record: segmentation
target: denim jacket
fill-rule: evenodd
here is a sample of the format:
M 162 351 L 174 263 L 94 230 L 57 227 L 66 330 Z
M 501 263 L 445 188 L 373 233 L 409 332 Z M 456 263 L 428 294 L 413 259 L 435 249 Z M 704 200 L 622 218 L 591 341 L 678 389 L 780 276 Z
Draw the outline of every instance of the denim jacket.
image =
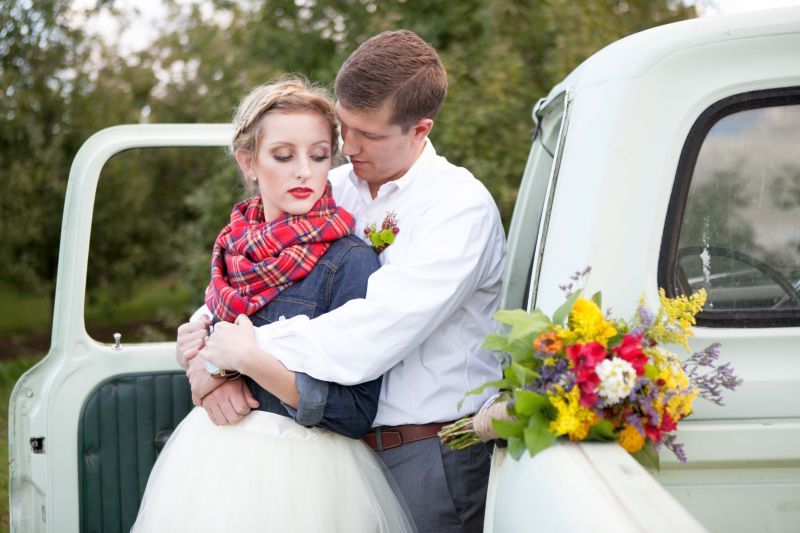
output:
M 352 299 L 363 298 L 366 294 L 368 277 L 380 266 L 377 256 L 372 249 L 357 237 L 351 235 L 334 242 L 306 278 L 287 288 L 266 306 L 250 317 L 254 325 L 259 326 L 284 318 L 303 315 L 313 318 L 337 308 Z M 360 438 L 371 429 L 377 410 L 382 378 L 352 386 L 345 386 L 318 380 L 304 373 L 296 372 L 296 384 L 300 399 L 296 409 L 284 404 L 250 378 L 245 378 L 259 405 L 258 409 L 294 418 L 300 424 L 307 427 L 318 426 L 352 438 Z

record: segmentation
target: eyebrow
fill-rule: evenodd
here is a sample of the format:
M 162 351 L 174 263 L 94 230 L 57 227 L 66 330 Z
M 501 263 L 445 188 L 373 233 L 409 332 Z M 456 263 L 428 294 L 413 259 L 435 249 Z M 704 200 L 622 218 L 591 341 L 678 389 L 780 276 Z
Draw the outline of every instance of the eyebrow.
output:
M 295 143 L 290 142 L 286 141 L 273 141 L 275 142 L 268 143 L 267 146 L 271 147 L 288 146 L 294 147 Z M 329 146 L 331 145 L 331 141 L 328 139 L 320 140 L 315 142 L 310 145 L 315 146 L 322 144 Z

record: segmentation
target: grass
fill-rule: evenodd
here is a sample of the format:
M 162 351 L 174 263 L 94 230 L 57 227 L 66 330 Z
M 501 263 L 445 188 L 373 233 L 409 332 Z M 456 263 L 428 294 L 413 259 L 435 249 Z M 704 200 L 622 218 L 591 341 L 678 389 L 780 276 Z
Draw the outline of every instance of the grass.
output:
M 4 464 L 8 465 L 8 414 L 9 398 L 15 383 L 23 373 L 37 362 L 41 357 L 27 356 L 0 362 L 0 429 L 2 437 L 0 441 L 0 451 Z M 7 466 L 0 473 L 0 531 L 9 531 L 9 517 L 8 513 L 9 497 L 8 491 L 9 487 L 9 472 Z
M 0 337 L 16 335 L 33 334 L 42 331 L 49 331 L 50 327 L 51 304 L 49 293 L 35 294 L 29 292 L 21 293 L 16 288 L 6 284 L 0 284 L 0 333 Z
M 144 283 L 129 297 L 109 304 L 110 296 L 104 295 L 98 299 L 105 303 L 88 304 L 85 313 L 86 323 L 101 326 L 115 325 L 134 322 L 146 322 L 161 318 L 166 314 L 180 313 L 185 320 L 187 308 L 191 308 L 193 300 L 201 291 L 192 291 L 185 284 L 169 279 L 161 279 Z
M 121 331 L 126 342 L 143 342 L 162 341 L 174 339 L 176 329 L 198 305 L 202 290 L 191 288 L 169 277 L 161 279 L 138 283 L 130 295 L 126 297 L 107 291 L 95 291 L 95 296 L 87 306 L 85 312 L 86 327 L 91 336 L 101 342 L 112 342 L 112 332 Z M 49 294 L 36 295 L 28 293 L 24 295 L 7 284 L 0 284 L 0 360 L 16 357 L 21 354 L 39 353 L 46 352 L 50 343 L 51 327 L 51 303 Z

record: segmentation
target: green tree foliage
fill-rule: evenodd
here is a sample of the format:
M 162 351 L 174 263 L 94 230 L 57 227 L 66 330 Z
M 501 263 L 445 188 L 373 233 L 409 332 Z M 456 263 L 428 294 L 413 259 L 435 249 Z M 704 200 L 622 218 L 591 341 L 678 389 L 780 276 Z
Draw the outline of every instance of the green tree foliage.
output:
M 0 9 L 0 85 L 6 92 L 0 100 L 0 115 L 8 124 L 0 132 L 0 164 L 3 170 L 0 231 L 3 236 L 2 276 L 26 286 L 45 286 L 53 279 L 63 197 L 70 162 L 80 144 L 94 131 L 114 124 L 136 122 L 228 122 L 237 102 L 250 88 L 290 71 L 330 86 L 339 65 L 360 42 L 381 30 L 409 27 L 437 47 L 449 72 L 450 94 L 431 137 L 438 150 L 453 162 L 470 168 L 491 190 L 507 222 L 530 145 L 532 104 L 581 61 L 615 39 L 648 27 L 694 16 L 694 9 L 672 0 L 468 0 L 457 2 L 442 0 L 270 0 L 243 2 L 215 0 L 213 12 L 169 1 L 164 34 L 145 51 L 122 57 L 68 22 L 66 0 L 12 0 Z M 242 196 L 231 161 L 215 150 L 164 151 L 155 155 L 135 154 L 110 162 L 101 179 L 93 227 L 89 285 L 130 287 L 138 277 L 172 271 L 200 286 L 208 274 L 208 250 L 233 201 Z

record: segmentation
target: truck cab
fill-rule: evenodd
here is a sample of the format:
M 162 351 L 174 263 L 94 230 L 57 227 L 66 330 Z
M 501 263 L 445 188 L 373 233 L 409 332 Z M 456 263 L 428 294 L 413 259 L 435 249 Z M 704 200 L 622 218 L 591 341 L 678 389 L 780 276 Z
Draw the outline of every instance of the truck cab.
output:
M 558 287 L 573 271 L 592 266 L 587 291 L 602 290 L 605 302 L 619 317 L 632 314 L 641 296 L 657 303 L 660 289 L 672 295 L 707 289 L 708 306 L 699 314 L 693 348 L 720 341 L 723 355 L 745 382 L 722 406 L 697 401 L 695 414 L 681 423 L 678 437 L 685 445 L 689 463 L 681 464 L 665 449 L 658 472 L 645 473 L 615 444 L 563 445 L 516 462 L 495 453 L 485 531 L 579 530 L 660 531 L 665 514 L 686 513 L 691 527 L 716 531 L 796 531 L 800 522 L 800 336 L 800 24 L 800 7 L 686 21 L 655 28 L 620 40 L 591 56 L 532 108 L 533 141 L 511 222 L 503 307 L 553 311 L 563 301 Z M 133 148 L 173 146 L 225 146 L 231 133 L 228 125 L 138 125 L 110 128 L 92 136 L 79 151 L 71 168 L 64 212 L 51 345 L 48 355 L 20 379 L 11 396 L 9 426 L 11 525 L 13 531 L 127 531 L 133 522 L 157 451 L 191 406 L 188 384 L 174 357 L 174 343 L 101 342 L 88 335 L 84 319 L 87 266 L 93 207 L 101 169 L 114 154 Z M 576 497 L 594 498 L 599 493 L 612 498 L 576 505 Z

